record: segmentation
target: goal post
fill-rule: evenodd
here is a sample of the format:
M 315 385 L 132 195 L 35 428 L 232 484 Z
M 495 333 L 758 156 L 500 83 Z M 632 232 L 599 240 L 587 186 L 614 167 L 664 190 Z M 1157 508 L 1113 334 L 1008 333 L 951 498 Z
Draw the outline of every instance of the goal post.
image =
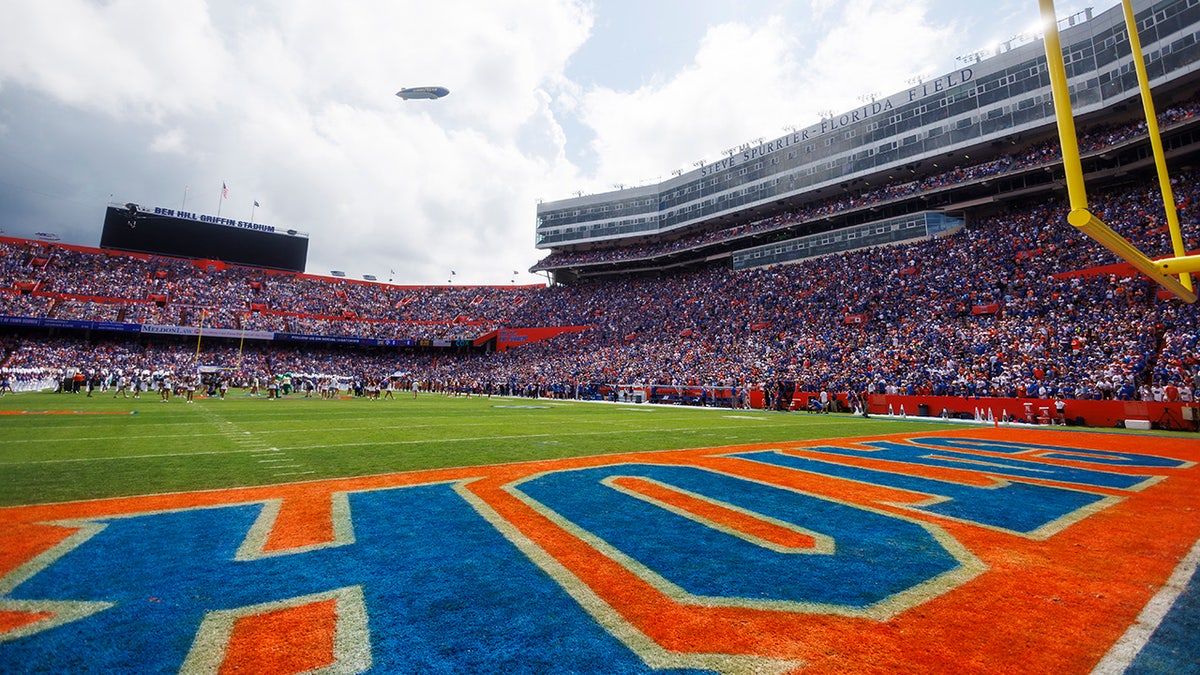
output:
M 1130 0 L 1122 0 L 1133 59 L 1137 73 L 1152 146 L 1174 251 L 1174 257 L 1157 260 L 1152 259 L 1102 221 L 1089 210 L 1066 72 L 1053 0 L 1039 0 L 1044 32 L 1044 42 L 1062 154 L 1070 207 L 1068 223 L 1110 250 L 1185 302 L 1194 303 L 1197 299 L 1190 273 L 1200 271 L 1200 256 L 1186 256 L 1179 222 L 1175 207 L 1139 38 Z

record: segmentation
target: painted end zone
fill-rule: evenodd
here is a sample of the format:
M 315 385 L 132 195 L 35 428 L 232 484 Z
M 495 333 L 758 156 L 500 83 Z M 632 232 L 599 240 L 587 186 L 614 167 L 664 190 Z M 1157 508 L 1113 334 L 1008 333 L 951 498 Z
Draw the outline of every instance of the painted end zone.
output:
M 0 509 L 0 670 L 5 672 L 232 671 L 291 673 L 326 668 L 339 672 L 1056 672 L 1178 672 L 1200 661 L 1200 651 L 1188 637 L 1195 613 L 1200 443 L 1190 440 L 1036 430 L 979 429 L 845 440 L 645 453 L 410 473 L 263 487 Z

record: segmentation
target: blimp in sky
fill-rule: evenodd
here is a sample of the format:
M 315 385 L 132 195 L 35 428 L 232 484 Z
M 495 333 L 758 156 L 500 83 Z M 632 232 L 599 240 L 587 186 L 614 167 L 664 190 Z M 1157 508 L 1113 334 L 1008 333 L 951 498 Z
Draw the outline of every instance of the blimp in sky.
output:
M 439 86 L 422 86 L 418 87 L 411 87 L 402 89 L 395 94 L 403 100 L 420 99 L 438 99 L 445 96 L 450 92 L 447 88 Z

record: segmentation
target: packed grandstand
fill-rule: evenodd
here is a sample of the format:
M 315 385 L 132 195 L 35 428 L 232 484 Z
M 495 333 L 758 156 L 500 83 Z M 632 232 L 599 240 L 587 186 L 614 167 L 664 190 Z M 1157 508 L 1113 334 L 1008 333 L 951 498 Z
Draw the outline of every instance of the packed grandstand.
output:
M 1200 384 L 1196 306 L 1178 301 L 1066 223 L 1067 205 L 1055 128 L 1045 122 L 990 142 L 960 143 L 926 161 L 859 171 L 855 178 L 665 231 L 547 243 L 549 254 L 532 268 L 550 275 L 550 286 L 402 286 L 0 237 L 0 369 L 14 390 L 59 387 L 73 378 L 107 387 L 126 377 L 200 373 L 246 388 L 288 374 L 299 391 L 322 382 L 361 392 L 382 381 L 406 388 L 603 398 L 635 387 L 659 400 L 705 403 L 719 390 L 724 404 L 777 405 L 777 392 L 832 392 L 844 401 L 887 395 L 940 397 L 1191 402 Z M 1093 212 L 1143 251 L 1165 256 L 1172 246 L 1139 106 L 1117 105 L 1086 116 L 1079 129 Z M 1190 72 L 1195 39 L 1168 52 L 1180 57 L 1159 110 L 1187 252 L 1199 251 L 1200 104 Z M 788 264 L 736 264 L 752 251 L 781 256 L 797 238 L 828 235 L 927 212 L 951 215 L 954 227 L 901 241 L 839 239 L 821 255 L 771 260 Z M 1197 29 L 1191 18 L 1175 32 Z
M 789 265 L 737 272 L 715 263 L 680 272 L 597 279 L 549 287 L 402 287 L 122 254 L 31 241 L 7 240 L 0 244 L 0 310 L 11 319 L 58 319 L 58 327 L 7 327 L 2 364 L 18 383 L 45 388 L 64 371 L 94 373 L 107 380 L 118 372 L 149 371 L 195 372 L 198 366 L 228 368 L 235 385 L 285 372 L 319 378 L 373 381 L 398 373 L 427 387 L 559 391 L 594 383 L 769 387 L 776 381 L 793 381 L 801 391 L 894 392 L 979 397 L 1155 398 L 1190 398 L 1199 369 L 1196 307 L 1162 297 L 1156 286 L 1119 265 L 1106 251 L 1061 222 L 1062 196 L 1026 205 L 1009 205 L 941 238 L 826 256 Z M 1165 234 L 1155 187 L 1143 181 L 1094 195 L 1101 213 L 1143 248 L 1163 250 Z M 445 344 L 478 337 L 501 327 L 588 326 L 585 330 L 502 351 Z M 330 337 L 383 338 L 374 347 L 243 339 L 203 337 L 204 328 L 284 332 Z M 199 328 L 197 339 L 109 330 L 71 330 L 72 320 L 114 327 L 132 324 Z M 1199 199 L 1193 173 L 1178 180 L 1181 203 Z M 1188 249 L 1200 248 L 1192 226 Z

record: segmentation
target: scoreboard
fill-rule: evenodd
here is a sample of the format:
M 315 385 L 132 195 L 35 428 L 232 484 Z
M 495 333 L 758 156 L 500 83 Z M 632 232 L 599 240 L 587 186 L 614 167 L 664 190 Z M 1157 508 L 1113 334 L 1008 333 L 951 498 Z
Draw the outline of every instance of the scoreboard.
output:
M 196 259 L 209 259 L 249 266 L 300 272 L 305 272 L 308 243 L 307 234 L 291 230 L 282 230 L 273 226 L 167 209 L 127 204 L 123 206 L 108 205 L 100 244 L 102 248 Z

